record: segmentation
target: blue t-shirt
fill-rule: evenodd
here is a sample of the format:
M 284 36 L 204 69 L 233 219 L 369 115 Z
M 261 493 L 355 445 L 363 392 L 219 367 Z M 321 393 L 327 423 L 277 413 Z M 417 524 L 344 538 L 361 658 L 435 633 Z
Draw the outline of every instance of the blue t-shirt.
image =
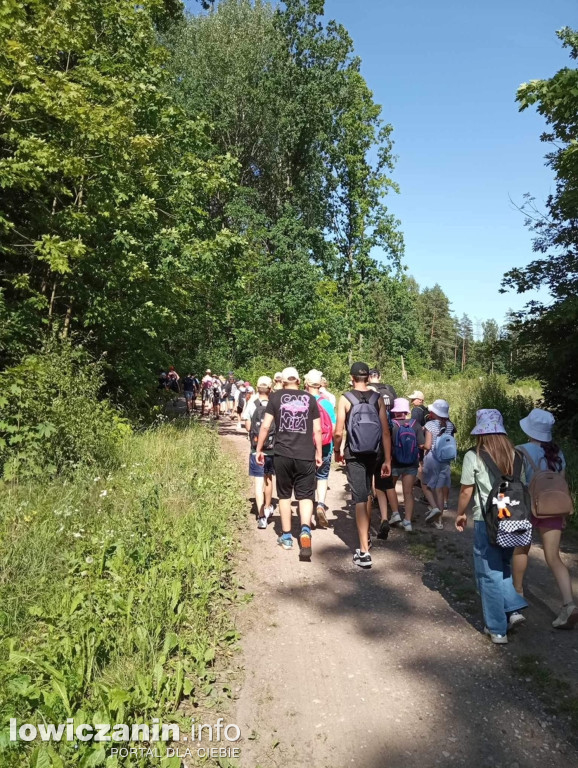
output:
M 546 461 L 544 450 L 540 444 L 529 442 L 517 447 L 522 448 L 529 454 L 538 468 L 545 470 L 549 468 Z M 533 468 L 526 458 L 524 460 L 526 479 L 527 485 L 531 482 L 534 472 Z M 565 469 L 566 465 L 565 459 L 561 450 L 559 453 L 559 457 L 562 463 L 561 466 L 561 470 Z

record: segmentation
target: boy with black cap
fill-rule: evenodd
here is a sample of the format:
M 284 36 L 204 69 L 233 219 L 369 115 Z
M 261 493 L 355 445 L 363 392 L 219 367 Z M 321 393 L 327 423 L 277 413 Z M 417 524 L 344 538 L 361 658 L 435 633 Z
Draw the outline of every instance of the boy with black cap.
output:
M 360 545 L 353 557 L 354 564 L 364 568 L 371 568 L 372 562 L 369 552 L 369 535 L 371 511 L 367 503 L 372 490 L 372 482 L 375 478 L 376 488 L 382 488 L 383 480 L 391 475 L 391 440 L 386 405 L 382 396 L 368 387 L 369 367 L 364 363 L 354 363 L 350 370 L 353 388 L 339 399 L 337 415 L 337 423 L 334 434 L 335 460 L 346 464 L 348 481 L 351 488 L 355 510 Z M 343 454 L 341 448 L 345 429 L 347 437 Z M 376 472 L 378 456 L 383 457 L 380 469 Z

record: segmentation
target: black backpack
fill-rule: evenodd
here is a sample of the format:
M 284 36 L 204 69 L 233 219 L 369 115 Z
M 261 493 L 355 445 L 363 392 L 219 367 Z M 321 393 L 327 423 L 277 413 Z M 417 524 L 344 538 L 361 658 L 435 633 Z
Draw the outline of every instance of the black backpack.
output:
M 389 413 L 397 396 L 394 388 L 390 386 L 385 384 L 379 383 L 380 384 L 372 385 L 376 390 L 380 394 L 384 401 L 384 403 L 388 412 Z
M 252 450 L 255 450 L 258 442 L 259 433 L 261 428 L 262 422 L 264 418 L 267 405 L 262 403 L 260 399 L 257 398 L 255 402 L 255 410 L 252 416 L 249 434 L 250 445 Z M 273 421 L 270 427 L 268 436 L 263 446 L 263 451 L 270 451 L 274 448 L 275 436 L 275 422 Z
M 482 510 L 490 543 L 501 548 L 508 548 L 530 545 L 532 538 L 531 507 L 531 498 L 527 487 L 521 480 L 521 474 L 523 466 L 523 458 L 516 450 L 513 472 L 511 476 L 504 475 L 487 452 L 481 451 L 479 455 L 486 467 L 493 483 L 492 489 Z

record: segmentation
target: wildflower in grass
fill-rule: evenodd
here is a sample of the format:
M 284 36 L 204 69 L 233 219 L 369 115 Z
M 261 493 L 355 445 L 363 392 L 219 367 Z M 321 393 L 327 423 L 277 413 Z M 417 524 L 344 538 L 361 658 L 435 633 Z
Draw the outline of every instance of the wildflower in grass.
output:
M 108 495 L 108 491 L 105 489 L 100 493 L 100 497 L 106 497 Z
M 93 482 L 97 482 L 101 480 L 101 477 L 99 476 L 94 478 Z
M 75 532 L 72 534 L 74 538 L 78 538 L 77 539 L 82 537 L 82 534 L 79 532 Z
M 90 556 L 89 556 L 85 558 L 85 562 L 88 564 L 93 564 L 94 562 L 94 558 Z

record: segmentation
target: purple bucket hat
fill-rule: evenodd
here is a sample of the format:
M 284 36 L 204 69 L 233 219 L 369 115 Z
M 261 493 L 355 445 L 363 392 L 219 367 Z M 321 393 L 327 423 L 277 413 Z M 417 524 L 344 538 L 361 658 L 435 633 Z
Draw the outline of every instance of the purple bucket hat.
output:
M 477 411 L 476 418 L 476 425 L 470 434 L 475 435 L 500 434 L 507 434 L 504 424 L 502 414 L 497 409 L 481 409 Z

